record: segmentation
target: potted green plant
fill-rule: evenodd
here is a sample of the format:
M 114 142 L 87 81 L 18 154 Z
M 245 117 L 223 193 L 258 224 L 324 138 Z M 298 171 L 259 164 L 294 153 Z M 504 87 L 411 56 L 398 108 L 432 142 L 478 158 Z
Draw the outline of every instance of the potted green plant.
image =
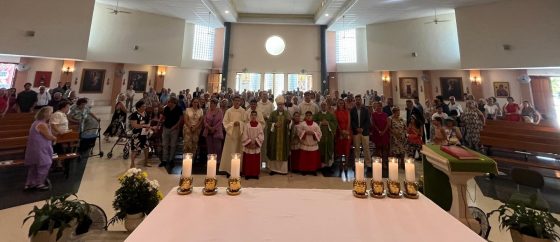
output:
M 499 213 L 500 228 L 510 230 L 513 242 L 547 242 L 560 240 L 560 235 L 554 230 L 555 226 L 560 226 L 560 221 L 553 217 L 550 212 L 533 209 L 523 203 L 514 201 L 501 205 L 498 209 L 492 211 L 487 215 L 489 216 L 495 213 Z M 535 203 L 536 199 L 532 198 L 532 203 Z
M 121 186 L 115 193 L 115 199 L 113 202 L 113 207 L 116 211 L 115 216 L 110 219 L 109 224 L 113 224 L 124 220 L 127 231 L 133 231 L 143 220 L 145 215 L 149 214 L 158 204 L 163 197 L 162 193 L 159 190 L 159 185 L 156 179 L 151 181 L 148 178 L 148 174 L 137 168 L 131 168 L 118 179 Z
M 65 194 L 65 195 L 50 197 L 41 208 L 34 206 L 33 208 L 23 222 L 25 224 L 29 219 L 33 219 L 28 235 L 31 239 L 32 242 L 47 241 L 51 242 L 58 241 L 64 241 L 68 239 L 72 231 L 78 223 L 84 220 L 89 212 L 89 204 L 82 200 L 78 200 L 76 195 Z

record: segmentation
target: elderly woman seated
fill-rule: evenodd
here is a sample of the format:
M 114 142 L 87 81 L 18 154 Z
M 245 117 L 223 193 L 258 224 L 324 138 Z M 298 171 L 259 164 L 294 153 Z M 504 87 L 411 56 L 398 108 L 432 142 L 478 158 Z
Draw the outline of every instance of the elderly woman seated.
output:
M 89 106 L 87 106 L 88 100 L 87 98 L 79 98 L 76 102 L 70 109 L 68 116 L 68 120 L 72 123 L 79 124 L 80 130 L 80 137 L 84 139 L 92 138 L 96 138 L 98 134 L 99 124 L 100 119 L 94 115 L 91 111 Z

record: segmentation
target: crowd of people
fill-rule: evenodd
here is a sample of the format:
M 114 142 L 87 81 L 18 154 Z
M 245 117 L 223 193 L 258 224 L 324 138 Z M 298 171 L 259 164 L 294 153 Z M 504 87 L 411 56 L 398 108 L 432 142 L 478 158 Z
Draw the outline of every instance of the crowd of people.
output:
M 274 98 L 271 91 L 235 91 L 231 89 L 218 93 L 210 93 L 198 88 L 192 92 L 188 89 L 174 93 L 169 88 L 156 92 L 152 87 L 134 104 L 134 91 L 131 86 L 126 92 L 118 95 L 111 121 L 104 133 L 106 139 L 122 134 L 128 128 L 132 130 L 131 147 L 131 168 L 136 166 L 135 159 L 142 150 L 145 154 L 144 166 L 148 166 L 148 137 L 155 132 L 161 136 L 161 166 L 172 165 L 177 145 L 182 136 L 184 153 L 192 153 L 202 161 L 205 154 L 216 154 L 219 162 L 219 171 L 228 176 L 231 172 L 231 158 L 233 153 L 242 153 L 242 172 L 246 178 L 259 178 L 261 164 L 265 163 L 271 175 L 292 172 L 316 175 L 318 171 L 331 172 L 335 168 L 344 166 L 357 157 L 363 157 L 367 166 L 371 166 L 371 155 L 382 157 L 383 167 L 387 168 L 388 157 L 418 157 L 422 144 L 429 142 L 442 145 L 462 144 L 476 150 L 480 149 L 480 132 L 487 120 L 503 119 L 538 124 L 541 120 L 540 114 L 526 101 L 521 105 L 515 103 L 510 96 L 502 108 L 494 97 L 475 101 L 473 95 L 464 95 L 465 108 L 451 96 L 448 103 L 440 96 L 421 104 L 419 99 L 407 100 L 403 111 L 393 103 L 393 99 L 380 96 L 373 90 L 367 90 L 364 95 L 342 92 L 290 91 Z M 15 95 L 15 90 L 0 89 L 0 114 L 4 115 L 10 112 L 31 112 L 41 110 L 32 128 L 45 142 L 55 140 L 54 135 L 69 132 L 68 123 L 80 124 L 80 133 L 94 130 L 99 124 L 99 118 L 90 111 L 87 98 L 77 98 L 69 84 L 58 83 L 57 87 L 47 91 L 45 87 L 40 87 L 38 92 L 31 90 L 31 83 L 26 83 L 23 91 Z M 42 160 L 29 153 L 29 159 Z M 49 124 L 48 129 L 43 129 L 42 122 Z

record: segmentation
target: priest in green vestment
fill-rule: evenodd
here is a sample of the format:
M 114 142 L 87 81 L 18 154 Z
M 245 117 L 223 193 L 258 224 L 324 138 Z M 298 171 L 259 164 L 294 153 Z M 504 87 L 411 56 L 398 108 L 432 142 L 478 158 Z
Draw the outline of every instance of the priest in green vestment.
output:
M 321 156 L 321 161 L 324 167 L 328 167 L 332 166 L 334 159 L 334 139 L 336 132 L 338 124 L 336 118 L 332 113 L 328 111 L 328 106 L 325 101 L 320 104 L 321 111 L 315 114 L 313 118 L 316 123 L 319 124 L 322 134 L 321 139 L 319 142 L 319 148 Z
M 267 152 L 269 161 L 267 163 L 271 175 L 278 174 L 288 174 L 288 163 L 289 141 L 288 128 L 291 118 L 289 112 L 284 106 L 285 100 L 283 96 L 280 96 L 276 98 L 277 109 L 270 114 L 270 117 L 267 122 L 268 123 L 267 128 L 268 137 Z

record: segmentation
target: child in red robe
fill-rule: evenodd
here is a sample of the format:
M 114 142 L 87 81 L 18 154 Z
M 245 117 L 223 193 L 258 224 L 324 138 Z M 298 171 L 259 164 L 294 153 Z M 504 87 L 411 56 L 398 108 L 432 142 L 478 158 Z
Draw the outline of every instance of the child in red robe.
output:
M 264 140 L 264 135 L 263 128 L 257 120 L 257 112 L 253 110 L 250 114 L 250 122 L 246 124 L 245 130 L 242 135 L 243 155 L 243 161 L 242 172 L 246 180 L 252 178 L 259 179 L 260 169 L 261 169 L 260 154 L 261 147 Z
M 318 143 L 320 140 L 322 135 L 321 130 L 317 123 L 313 122 L 313 113 L 309 111 L 305 113 L 305 123 L 300 124 L 298 132 L 300 140 L 300 150 L 298 166 L 303 175 L 310 174 L 317 175 L 317 170 L 321 169 L 321 160 Z

